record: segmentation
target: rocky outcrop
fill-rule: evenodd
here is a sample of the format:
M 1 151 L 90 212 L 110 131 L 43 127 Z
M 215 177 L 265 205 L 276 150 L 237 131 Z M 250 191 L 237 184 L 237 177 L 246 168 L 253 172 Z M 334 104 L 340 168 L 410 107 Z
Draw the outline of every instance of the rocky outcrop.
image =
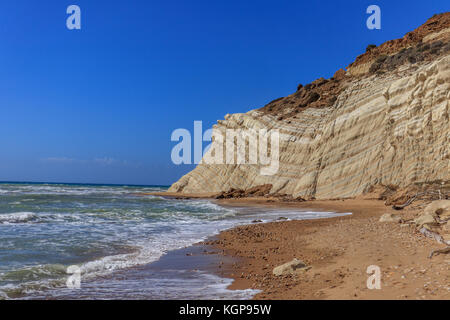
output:
M 217 199 L 238 198 L 247 197 L 258 197 L 265 196 L 269 194 L 271 189 L 272 189 L 272 185 L 270 184 L 265 184 L 267 185 L 256 186 L 251 188 L 247 190 L 237 189 L 232 189 L 228 191 L 224 191 L 214 197 Z
M 270 194 L 287 194 L 293 197 L 325 199 L 352 197 L 366 192 L 376 185 L 392 185 L 400 188 L 419 183 L 435 181 L 450 182 L 450 83 L 449 12 L 432 18 L 404 40 L 374 48 L 355 61 L 346 72 L 340 71 L 331 79 L 319 79 L 308 85 L 300 86 L 293 95 L 273 101 L 263 108 L 243 114 L 228 115 L 213 128 L 222 132 L 228 129 L 277 129 L 280 133 L 279 167 L 276 174 L 267 176 L 260 174 L 261 165 L 247 164 L 200 164 L 191 172 L 172 185 L 169 191 L 188 193 L 229 191 L 231 189 L 244 190 L 263 185 L 271 184 Z M 408 58 L 418 55 L 420 48 L 425 48 L 421 53 L 421 59 Z M 380 65 L 370 69 L 375 62 Z

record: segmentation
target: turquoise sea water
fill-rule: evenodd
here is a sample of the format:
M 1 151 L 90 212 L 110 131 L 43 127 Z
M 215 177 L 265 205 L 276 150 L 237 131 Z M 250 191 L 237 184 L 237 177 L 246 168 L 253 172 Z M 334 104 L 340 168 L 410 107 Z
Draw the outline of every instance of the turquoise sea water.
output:
M 122 186 L 66 184 L 28 184 L 0 183 L 0 298 L 88 298 L 97 299 L 146 298 L 150 299 L 179 298 L 250 298 L 254 291 L 230 291 L 225 289 L 228 282 L 213 275 L 202 273 L 192 273 L 186 274 L 187 270 L 177 270 L 152 273 L 146 281 L 132 273 L 124 274 L 132 269 L 135 274 L 143 267 L 157 260 L 168 251 L 185 247 L 202 240 L 226 228 L 248 223 L 257 218 L 269 221 L 281 216 L 296 219 L 329 217 L 332 213 L 316 213 L 308 211 L 279 211 L 251 208 L 225 208 L 206 200 L 180 200 L 139 194 L 166 190 L 161 186 Z M 66 288 L 67 268 L 73 264 L 81 269 L 82 289 L 75 290 Z M 141 284 L 138 295 L 134 278 Z

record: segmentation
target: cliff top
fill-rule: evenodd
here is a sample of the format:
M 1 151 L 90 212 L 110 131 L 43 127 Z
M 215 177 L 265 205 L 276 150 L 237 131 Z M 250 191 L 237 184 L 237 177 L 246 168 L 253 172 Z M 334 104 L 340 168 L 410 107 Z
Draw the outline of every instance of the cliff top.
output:
M 353 63 L 348 66 L 347 71 L 340 69 L 329 79 L 320 78 L 307 85 L 299 85 L 296 92 L 286 97 L 276 99 L 258 110 L 266 114 L 276 115 L 278 120 L 293 118 L 299 113 L 308 108 L 314 108 L 333 107 L 340 93 L 345 89 L 346 83 L 357 77 L 376 74 L 381 75 L 386 72 L 391 72 L 403 65 L 414 65 L 423 61 L 432 61 L 441 55 L 450 51 L 450 12 L 434 15 L 422 25 L 407 34 L 402 38 L 388 41 L 377 47 L 369 45 L 366 52 L 358 56 Z
M 414 30 L 405 34 L 405 36 L 399 39 L 390 40 L 377 47 L 370 49 L 356 58 L 354 62 L 349 65 L 348 69 L 371 61 L 382 55 L 391 55 L 401 50 L 418 44 L 422 42 L 427 42 L 430 40 L 437 40 L 442 37 L 448 38 L 448 35 L 438 35 L 439 32 L 446 30 L 446 33 L 450 32 L 449 27 L 450 29 L 450 12 L 444 12 L 446 13 L 437 14 L 430 18 L 425 23 Z M 431 34 L 436 34 L 436 37 L 428 38 Z

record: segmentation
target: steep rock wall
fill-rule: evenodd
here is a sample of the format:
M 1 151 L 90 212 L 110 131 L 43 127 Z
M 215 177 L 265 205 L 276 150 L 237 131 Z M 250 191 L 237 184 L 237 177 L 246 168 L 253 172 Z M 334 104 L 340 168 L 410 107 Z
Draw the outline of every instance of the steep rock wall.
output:
M 313 197 L 320 199 L 350 197 L 363 193 L 371 186 L 378 184 L 405 186 L 418 182 L 441 180 L 450 180 L 450 105 L 450 56 L 446 54 L 435 61 L 400 69 L 383 75 L 374 75 L 350 80 L 331 107 L 306 109 L 293 118 L 279 120 L 277 116 L 254 110 L 244 114 L 227 115 L 225 121 L 219 121 L 215 128 L 219 130 L 238 128 L 242 129 L 275 128 L 281 132 L 279 172 L 272 176 L 262 176 L 258 165 L 214 165 L 200 164 L 192 171 L 173 184 L 169 191 L 188 193 L 227 191 L 231 188 L 247 189 L 258 185 L 273 184 L 272 193 L 284 193 L 308 198 Z

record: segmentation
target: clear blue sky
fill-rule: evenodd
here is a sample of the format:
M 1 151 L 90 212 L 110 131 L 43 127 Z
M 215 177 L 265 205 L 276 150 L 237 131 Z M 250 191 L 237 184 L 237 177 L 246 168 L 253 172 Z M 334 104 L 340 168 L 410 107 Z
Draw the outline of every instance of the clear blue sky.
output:
M 330 78 L 335 70 L 348 65 L 372 43 L 378 45 L 387 40 L 401 37 L 424 22 L 435 13 L 449 11 L 449 0 L 407 1 L 282 1 L 210 0 L 162 1 L 44 0 L 36 1 L 11 0 L 0 2 L 0 180 L 29 181 L 152 184 L 170 184 L 193 167 L 171 164 L 170 153 L 175 143 L 170 141 L 171 132 L 177 128 L 193 129 L 193 120 L 201 120 L 207 128 L 228 113 L 244 112 L 261 106 L 274 99 L 294 92 L 298 83 L 307 83 L 321 76 Z M 366 7 L 371 4 L 380 5 L 382 14 L 382 29 L 370 31 L 366 27 Z M 66 29 L 66 9 L 71 3 L 80 6 L 82 14 L 82 30 Z

